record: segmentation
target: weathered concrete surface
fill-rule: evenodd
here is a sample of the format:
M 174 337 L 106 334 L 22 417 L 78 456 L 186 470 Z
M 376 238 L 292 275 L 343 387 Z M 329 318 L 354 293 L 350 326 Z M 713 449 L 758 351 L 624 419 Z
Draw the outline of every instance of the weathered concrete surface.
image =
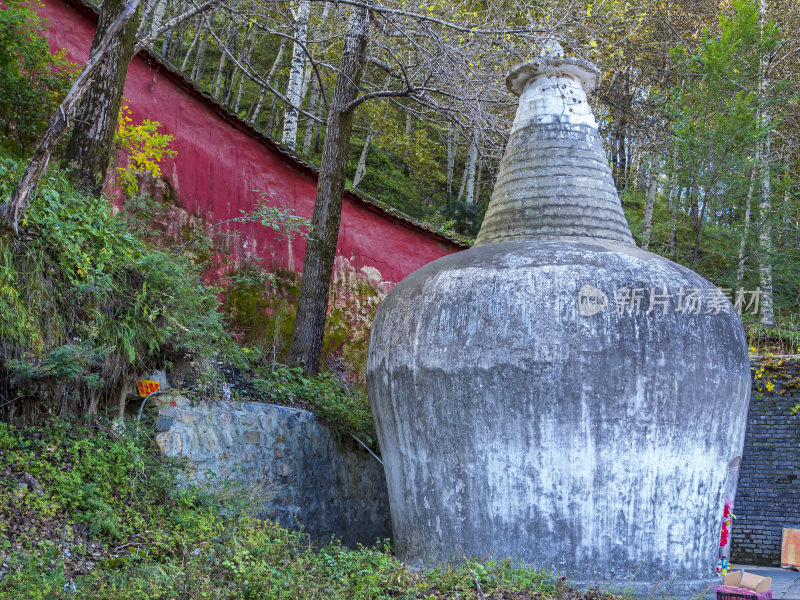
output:
M 156 424 L 158 445 L 166 455 L 189 458 L 191 466 L 188 476 L 198 482 L 227 481 L 248 486 L 263 486 L 262 500 L 257 504 L 257 513 L 292 529 L 300 526 L 314 538 L 323 540 L 334 535 L 350 546 L 360 543 L 367 545 L 391 537 L 388 500 L 382 467 L 373 457 L 344 448 L 334 440 L 326 427 L 318 422 L 312 413 L 304 410 L 252 402 L 204 402 L 193 405 L 185 398 L 173 397 L 176 405 L 162 404 Z
M 746 413 L 750 378 L 744 334 L 737 315 L 676 313 L 678 291 L 697 288 L 709 296 L 717 292 L 711 284 L 685 268 L 627 245 L 585 241 L 579 242 L 510 242 L 480 247 L 436 261 L 406 278 L 384 301 L 374 323 L 368 365 L 368 383 L 387 475 L 395 538 L 401 556 L 408 559 L 445 560 L 457 554 L 459 543 L 469 555 L 506 557 L 553 569 L 581 581 L 684 579 L 689 586 L 714 573 L 728 463 L 740 454 L 745 422 L 735 416 Z M 612 300 L 603 311 L 584 317 L 579 310 L 579 292 L 584 285 L 596 286 L 609 298 L 629 286 L 673 294 L 666 307 L 620 314 Z
M 751 380 L 743 327 L 729 300 L 698 274 L 634 247 L 585 98 L 594 72 L 575 61 L 549 58 L 511 72 L 506 82 L 523 96 L 508 151 L 476 248 L 432 262 L 406 278 L 385 298 L 373 325 L 367 368 L 368 386 L 386 470 L 395 539 L 401 557 L 413 561 L 444 561 L 459 555 L 458 544 L 471 556 L 510 557 L 525 564 L 551 568 L 579 583 L 631 585 L 646 595 L 659 580 L 669 581 L 672 594 L 703 591 L 714 573 L 727 480 L 741 453 Z

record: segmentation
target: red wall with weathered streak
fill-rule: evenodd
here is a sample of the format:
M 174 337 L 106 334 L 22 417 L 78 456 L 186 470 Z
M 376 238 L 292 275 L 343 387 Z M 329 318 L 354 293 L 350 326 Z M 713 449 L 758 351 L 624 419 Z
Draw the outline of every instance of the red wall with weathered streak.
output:
M 178 153 L 175 159 L 168 159 L 162 164 L 163 173 L 177 192 L 179 202 L 186 210 L 184 216 L 213 223 L 240 216 L 240 211 L 252 210 L 258 197 L 256 189 L 271 194 L 274 203 L 292 208 L 301 216 L 311 218 L 316 190 L 316 176 L 311 170 L 275 149 L 246 126 L 228 117 L 196 92 L 181 85 L 180 79 L 140 54 L 131 62 L 124 91 L 136 123 L 147 117 L 162 123 L 161 131 L 174 135 L 172 146 Z M 353 195 L 347 194 L 344 201 L 337 251 L 339 263 L 343 257 L 356 269 L 370 266 L 379 270 L 384 281 L 394 283 L 429 262 L 463 248 L 441 236 L 392 217 Z M 66 48 L 69 60 L 83 64 L 87 58 L 95 27 L 91 16 L 62 0 L 46 0 L 39 13 L 48 20 L 48 38 L 52 49 Z M 265 258 L 267 267 L 301 271 L 305 247 L 303 240 L 281 241 L 259 223 L 235 224 L 242 235 L 231 242 L 229 253 L 234 260 L 255 254 Z

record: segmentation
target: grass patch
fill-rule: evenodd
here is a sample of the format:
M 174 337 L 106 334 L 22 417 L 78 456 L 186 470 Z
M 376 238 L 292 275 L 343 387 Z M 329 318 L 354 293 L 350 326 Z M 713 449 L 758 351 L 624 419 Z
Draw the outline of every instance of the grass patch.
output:
M 78 421 L 54 419 L 39 427 L 19 428 L 0 422 L 0 598 L 5 599 L 182 599 L 427 599 L 478 598 L 475 578 L 488 599 L 550 598 L 557 593 L 556 579 L 546 572 L 515 568 L 507 561 L 464 564 L 427 571 L 412 571 L 392 558 L 388 544 L 350 549 L 335 541 L 319 547 L 302 533 L 289 531 L 271 522 L 247 516 L 244 496 L 228 493 L 223 498 L 202 490 L 178 486 L 178 465 L 152 453 L 145 432 L 117 434 L 107 426 L 89 427 Z M 613 598 L 597 592 L 576 593 L 564 591 L 564 598 Z

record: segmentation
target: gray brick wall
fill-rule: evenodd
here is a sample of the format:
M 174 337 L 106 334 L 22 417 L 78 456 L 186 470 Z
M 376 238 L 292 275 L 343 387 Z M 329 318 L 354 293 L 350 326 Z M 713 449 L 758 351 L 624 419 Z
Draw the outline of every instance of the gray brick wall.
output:
M 753 387 L 734 509 L 736 519 L 733 524 L 731 542 L 731 559 L 732 563 L 767 565 L 779 565 L 783 527 L 800 527 L 800 415 L 790 416 L 792 408 L 800 402 L 800 360 L 785 360 L 779 365 L 780 358 L 753 363 Z M 774 383 L 775 389 L 768 392 L 766 382 Z M 762 378 L 757 377 L 758 371 L 763 368 Z

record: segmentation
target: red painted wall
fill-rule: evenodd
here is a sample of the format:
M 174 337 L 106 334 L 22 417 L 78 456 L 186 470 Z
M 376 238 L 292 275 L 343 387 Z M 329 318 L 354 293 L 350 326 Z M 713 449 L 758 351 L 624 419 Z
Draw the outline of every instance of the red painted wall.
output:
M 176 218 L 213 223 L 240 216 L 240 211 L 252 210 L 258 197 L 256 189 L 270 194 L 275 203 L 294 209 L 301 216 L 311 218 L 316 190 L 316 175 L 313 170 L 280 151 L 275 145 L 241 122 L 227 115 L 204 96 L 191 88 L 180 75 L 169 72 L 143 52 L 131 62 L 124 91 L 135 123 L 147 118 L 163 123 L 160 131 L 174 135 L 172 146 L 177 152 L 176 159 L 167 159 L 162 166 L 164 176 L 174 188 L 184 209 Z M 444 237 L 392 216 L 354 194 L 345 195 L 336 261 L 340 267 L 348 262 L 357 270 L 367 267 L 377 268 L 387 288 L 428 262 L 464 248 Z M 83 64 L 87 58 L 95 27 L 93 16 L 67 0 L 46 0 L 38 12 L 48 20 L 47 36 L 52 49 L 66 48 L 69 60 Z M 226 250 L 234 260 L 255 255 L 263 257 L 268 268 L 302 269 L 305 244 L 302 240 L 283 241 L 258 223 L 234 224 L 241 233 Z M 169 225 L 177 232 L 182 223 L 174 222 Z

